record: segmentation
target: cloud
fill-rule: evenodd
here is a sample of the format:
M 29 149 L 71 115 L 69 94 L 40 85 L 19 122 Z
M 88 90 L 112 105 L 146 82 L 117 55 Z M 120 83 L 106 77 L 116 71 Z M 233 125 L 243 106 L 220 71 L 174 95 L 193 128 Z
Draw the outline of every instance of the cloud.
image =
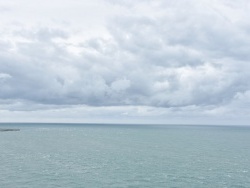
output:
M 249 15 L 248 11 L 249 3 L 243 0 L 238 2 L 230 1 L 202 1 L 194 0 L 173 2 L 160 0 L 154 1 L 147 0 L 138 2 L 132 1 L 110 1 L 101 5 L 111 9 L 118 6 L 112 14 L 107 16 L 104 24 L 103 20 L 97 23 L 103 23 L 98 26 L 107 34 L 88 35 L 88 31 L 76 30 L 74 26 L 63 27 L 61 23 L 53 26 L 49 24 L 27 26 L 23 24 L 8 25 L 8 31 L 1 29 L 0 54 L 0 104 L 12 111 L 40 110 L 44 110 L 44 105 L 47 105 L 48 109 L 60 109 L 64 108 L 75 109 L 79 106 L 87 106 L 91 108 L 104 108 L 121 107 L 125 109 L 118 112 L 122 115 L 134 113 L 138 116 L 142 113 L 152 117 L 156 114 L 160 117 L 168 116 L 181 117 L 194 116 L 195 112 L 201 117 L 219 114 L 227 114 L 239 110 L 241 106 L 248 106 L 247 100 L 250 87 L 249 60 L 250 36 L 248 20 Z M 29 104 L 33 107 L 29 109 L 25 104 Z M 137 107 L 142 109 L 133 111 Z M 98 6 L 95 1 L 94 6 Z M 125 111 L 130 107 L 129 111 Z
M 0 12 L 3 13 L 11 11 L 11 9 L 7 6 L 1 6 L 0 4 Z

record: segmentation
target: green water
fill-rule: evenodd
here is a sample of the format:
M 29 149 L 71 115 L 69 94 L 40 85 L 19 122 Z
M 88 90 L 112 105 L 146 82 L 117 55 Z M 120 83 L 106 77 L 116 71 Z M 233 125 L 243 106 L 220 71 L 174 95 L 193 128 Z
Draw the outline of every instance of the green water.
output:
M 0 127 L 11 128 L 21 128 L 19 132 L 0 132 L 0 188 L 45 188 L 59 187 L 63 188 L 102 187 L 193 187 L 199 188 L 204 187 L 243 187 L 250 188 L 250 127 L 233 126 L 229 127 L 211 126 L 184 126 L 168 125 L 164 126 L 148 125 L 113 125 L 39 124 L 0 124 Z

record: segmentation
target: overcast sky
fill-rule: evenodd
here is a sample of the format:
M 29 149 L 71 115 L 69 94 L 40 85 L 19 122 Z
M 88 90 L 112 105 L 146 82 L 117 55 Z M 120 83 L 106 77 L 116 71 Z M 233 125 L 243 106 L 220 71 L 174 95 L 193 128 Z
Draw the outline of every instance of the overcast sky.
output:
M 230 124 L 250 124 L 250 0 L 178 0 L 174 1 L 166 0 L 87 0 L 0 0 L 0 122 L 90 122 L 135 123 Z

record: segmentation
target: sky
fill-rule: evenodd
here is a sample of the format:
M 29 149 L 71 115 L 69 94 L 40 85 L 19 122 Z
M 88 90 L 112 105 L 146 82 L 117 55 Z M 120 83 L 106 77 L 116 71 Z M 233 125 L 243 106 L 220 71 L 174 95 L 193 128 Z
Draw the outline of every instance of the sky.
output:
M 250 125 L 250 0 L 178 0 L 174 1 L 166 0 L 65 0 L 12 0 L 8 1 L 0 0 L 0 122 L 64 122 L 87 123 L 144 123 L 167 124 L 219 124 Z

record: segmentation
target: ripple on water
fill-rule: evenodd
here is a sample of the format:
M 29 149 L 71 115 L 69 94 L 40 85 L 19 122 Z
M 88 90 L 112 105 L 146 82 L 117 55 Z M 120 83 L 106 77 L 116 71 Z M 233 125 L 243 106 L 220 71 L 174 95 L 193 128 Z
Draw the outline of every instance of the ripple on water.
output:
M 19 188 L 68 187 L 238 187 L 250 187 L 250 178 L 249 174 L 250 164 L 250 131 L 245 130 L 241 132 L 237 129 L 227 130 L 223 131 L 214 129 L 196 129 L 195 127 L 182 129 L 178 128 L 167 129 L 159 127 L 156 129 L 152 128 L 124 127 L 119 128 L 95 126 L 71 128 L 64 125 L 64 127 L 41 128 L 31 127 L 25 128 L 17 134 L 1 134 L 0 139 L 0 148 L 1 152 L 0 156 L 1 164 L 0 177 L 1 187 L 6 188 L 21 187 Z

